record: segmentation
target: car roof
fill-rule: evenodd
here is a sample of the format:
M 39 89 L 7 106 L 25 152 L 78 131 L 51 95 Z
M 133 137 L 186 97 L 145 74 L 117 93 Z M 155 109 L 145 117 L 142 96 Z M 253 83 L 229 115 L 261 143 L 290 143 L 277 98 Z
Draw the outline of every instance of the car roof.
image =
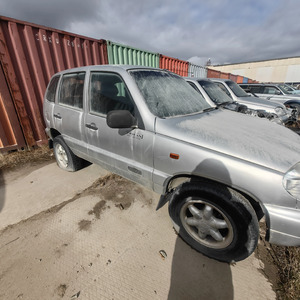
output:
M 227 81 L 234 82 L 230 79 L 216 78 L 215 78 L 209 78 L 210 80 L 214 81 L 225 82 L 229 82 Z
M 205 81 L 211 81 L 210 78 L 200 77 L 184 77 L 185 80 L 194 81 L 200 81 L 198 80 Z
M 96 70 L 105 71 L 118 71 L 122 70 L 126 71 L 136 69 L 140 69 L 140 70 L 144 69 L 151 70 L 158 70 L 163 71 L 163 69 L 156 68 L 152 67 L 141 66 L 133 65 L 121 65 L 115 64 L 117 65 L 95 65 L 85 66 L 67 69 L 56 73 L 57 74 L 68 73 L 84 71 L 98 71 Z M 164 71 L 168 71 L 169 72 L 170 71 L 166 70 Z

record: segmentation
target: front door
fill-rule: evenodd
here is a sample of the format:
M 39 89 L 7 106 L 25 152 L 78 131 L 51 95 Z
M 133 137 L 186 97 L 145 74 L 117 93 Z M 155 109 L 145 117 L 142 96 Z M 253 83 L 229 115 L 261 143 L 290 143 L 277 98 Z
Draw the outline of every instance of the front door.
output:
M 122 78 L 118 75 L 114 73 L 104 72 L 92 72 L 90 76 L 88 99 L 88 106 L 84 118 L 84 129 L 88 145 L 88 152 L 94 162 L 98 163 L 108 170 L 148 187 L 152 189 L 153 157 L 153 144 L 154 134 L 139 128 L 134 129 L 130 128 L 126 129 L 111 129 L 106 123 L 106 116 L 109 111 L 114 110 L 128 110 L 135 116 L 137 108 L 136 108 L 129 92 Z

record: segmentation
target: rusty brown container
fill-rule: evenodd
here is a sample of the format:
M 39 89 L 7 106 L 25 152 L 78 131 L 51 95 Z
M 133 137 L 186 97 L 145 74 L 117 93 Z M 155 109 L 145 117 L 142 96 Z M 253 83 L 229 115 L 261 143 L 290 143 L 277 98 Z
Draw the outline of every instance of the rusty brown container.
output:
M 239 75 L 238 74 L 236 83 L 239 83 L 237 84 L 243 83 L 244 77 Z
M 26 146 L 25 142 L 17 115 L 11 96 L 4 74 L 2 66 L 0 64 L 0 152 L 7 151 L 24 148 Z
M 189 63 L 186 61 L 180 60 L 176 58 L 173 58 L 160 54 L 159 67 L 159 68 L 164 69 L 166 69 L 175 73 L 181 76 L 187 77 L 188 75 Z
M 229 79 L 230 79 L 235 82 L 237 82 L 237 75 L 234 75 L 230 73 L 230 75 Z
M 220 74 L 220 78 L 225 79 L 229 79 L 230 75 L 231 74 L 227 73 L 221 72 Z
M 42 110 L 43 98 L 46 87 L 52 75 L 57 72 L 65 69 L 82 66 L 108 63 L 106 41 L 93 39 L 67 32 L 5 17 L 0 17 L 0 58 L 9 93 L 19 121 L 26 144 L 30 147 L 47 140 L 44 130 L 44 123 L 42 115 Z M 1 102 L 10 121 L 12 119 L 10 111 L 6 109 L 10 100 L 8 96 L 4 96 Z M 0 84 L 2 87 L 3 83 L 1 80 Z M 23 147 L 20 144 L 17 148 Z M 10 135 L 15 135 L 11 131 Z
M 220 78 L 220 76 L 221 72 L 216 70 L 210 69 L 208 67 L 207 72 L 207 78 Z

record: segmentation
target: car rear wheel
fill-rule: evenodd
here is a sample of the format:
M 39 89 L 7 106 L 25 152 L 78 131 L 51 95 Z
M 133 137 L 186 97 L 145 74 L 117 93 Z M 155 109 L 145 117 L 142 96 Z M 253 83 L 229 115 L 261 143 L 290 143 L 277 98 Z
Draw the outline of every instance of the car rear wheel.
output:
M 79 170 L 83 165 L 83 159 L 80 158 L 75 155 L 67 145 L 64 140 L 62 136 L 59 135 L 53 139 L 53 145 L 54 153 L 56 160 L 57 163 L 60 168 L 67 171 L 72 172 Z
M 174 223 L 174 227 L 184 241 L 188 243 L 191 247 L 207 256 L 223 262 L 230 262 L 242 260 L 248 257 L 256 248 L 259 236 L 259 229 L 258 220 L 255 211 L 247 200 L 240 194 L 233 190 L 222 185 L 204 181 L 190 183 L 185 183 L 178 187 L 171 195 L 169 205 L 169 213 Z

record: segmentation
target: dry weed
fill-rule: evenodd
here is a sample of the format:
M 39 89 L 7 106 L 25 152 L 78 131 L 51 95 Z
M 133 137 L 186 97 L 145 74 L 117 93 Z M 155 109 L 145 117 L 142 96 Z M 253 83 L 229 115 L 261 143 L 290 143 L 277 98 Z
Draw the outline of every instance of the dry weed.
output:
M 289 300 L 300 299 L 300 247 L 283 247 L 274 245 L 270 245 L 271 253 L 274 263 L 278 269 L 278 285 L 279 289 L 277 295 L 278 293 L 278 299 L 283 300 Z
M 29 164 L 41 162 L 45 161 L 49 161 L 54 159 L 53 152 L 54 151 L 50 150 L 48 146 L 44 145 L 36 148 L 20 151 L 16 151 L 4 154 L 0 153 L 0 170 L 4 170 L 13 169 L 25 166 Z

